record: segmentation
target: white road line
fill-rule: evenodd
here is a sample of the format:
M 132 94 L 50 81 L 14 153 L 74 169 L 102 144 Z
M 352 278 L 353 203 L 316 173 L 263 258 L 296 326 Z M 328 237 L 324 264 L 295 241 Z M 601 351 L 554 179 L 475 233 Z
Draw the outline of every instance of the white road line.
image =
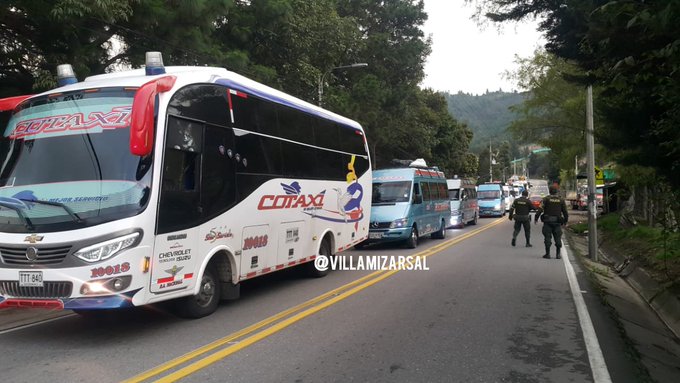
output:
M 571 264 L 567 250 L 563 247 L 561 251 L 562 258 L 572 294 L 577 311 L 590 364 L 593 377 L 595 383 L 610 383 L 612 382 L 590 317 L 586 306 L 580 291 L 581 291 L 572 265 Z
M 72 313 L 74 314 L 70 314 L 54 318 L 43 320 L 36 322 L 24 325 L 22 325 L 8 329 L 0 331 L 0 335 L 6 334 L 12 332 L 21 330 L 39 325 L 70 317 L 77 315 L 78 314 Z

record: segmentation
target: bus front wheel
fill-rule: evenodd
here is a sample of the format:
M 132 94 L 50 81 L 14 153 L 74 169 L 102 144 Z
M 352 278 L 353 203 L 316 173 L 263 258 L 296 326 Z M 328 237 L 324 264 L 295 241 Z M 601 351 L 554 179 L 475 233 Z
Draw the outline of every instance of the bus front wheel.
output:
M 198 294 L 182 298 L 177 301 L 177 315 L 186 318 L 200 318 L 211 314 L 216 311 L 220 300 L 220 286 L 216 271 L 211 264 L 206 269 L 200 281 L 200 286 Z
M 418 243 L 418 234 L 417 230 L 415 226 L 413 226 L 412 229 L 411 233 L 409 237 L 406 241 L 406 246 L 411 249 L 413 249 L 417 247 Z

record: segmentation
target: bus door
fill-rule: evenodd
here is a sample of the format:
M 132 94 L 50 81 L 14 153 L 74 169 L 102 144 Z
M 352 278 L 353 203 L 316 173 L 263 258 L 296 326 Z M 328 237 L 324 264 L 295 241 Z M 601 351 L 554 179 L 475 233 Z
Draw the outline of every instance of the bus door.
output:
M 235 204 L 235 186 L 234 137 L 232 129 L 207 124 L 169 115 L 163 160 L 161 188 L 155 245 L 152 261 L 151 292 L 162 293 L 191 288 L 197 283 L 199 268 L 208 252 L 218 245 L 230 243 L 233 239 L 232 228 L 219 216 Z

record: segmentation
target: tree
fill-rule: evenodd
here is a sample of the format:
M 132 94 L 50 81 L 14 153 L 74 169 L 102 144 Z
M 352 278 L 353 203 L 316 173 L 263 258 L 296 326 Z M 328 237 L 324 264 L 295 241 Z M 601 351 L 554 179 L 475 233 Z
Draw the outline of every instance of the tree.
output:
M 319 76 L 328 73 L 324 107 L 359 121 L 365 128 L 375 166 L 385 166 L 393 158 L 424 158 L 448 171 L 466 174 L 477 165 L 467 152 L 472 132 L 447 114 L 445 99 L 430 90 L 421 90 L 418 86 L 424 76 L 423 67 L 431 45 L 420 28 L 426 19 L 423 2 L 410 0 L 322 0 L 311 2 L 303 0 L 199 0 L 175 2 L 168 8 L 166 0 L 54 0 L 11 0 L 0 7 L 2 26 L 0 40 L 7 47 L 0 51 L 0 81 L 2 97 L 45 90 L 54 86 L 55 66 L 61 63 L 72 63 L 79 78 L 116 69 L 120 65 L 141 66 L 146 51 L 162 51 L 166 65 L 205 65 L 225 67 L 315 104 Z M 359 70 L 329 72 L 335 66 L 367 61 L 369 67 Z
M 476 2 L 479 16 L 483 15 L 497 23 L 541 16 L 540 30 L 545 31 L 547 51 L 574 64 L 581 70 L 582 75 L 565 79 L 576 83 L 597 85 L 601 90 L 595 103 L 604 121 L 604 134 L 600 138 L 600 143 L 615 151 L 618 162 L 654 167 L 677 187 L 680 186 L 680 131 L 676 128 L 680 122 L 680 90 L 676 85 L 680 77 L 680 31 L 677 27 L 677 21 L 680 16 L 680 2 L 650 1 L 601 1 L 569 0 L 558 2 L 547 0 L 491 0 Z

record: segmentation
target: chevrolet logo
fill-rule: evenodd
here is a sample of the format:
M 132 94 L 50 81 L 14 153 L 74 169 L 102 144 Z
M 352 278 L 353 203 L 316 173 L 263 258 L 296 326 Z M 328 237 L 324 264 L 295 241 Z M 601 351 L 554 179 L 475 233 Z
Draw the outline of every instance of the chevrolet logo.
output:
M 24 242 L 28 242 L 31 244 L 35 244 L 36 242 L 40 242 L 42 241 L 44 237 L 43 236 L 39 236 L 35 234 L 32 234 L 32 235 L 25 237 Z

